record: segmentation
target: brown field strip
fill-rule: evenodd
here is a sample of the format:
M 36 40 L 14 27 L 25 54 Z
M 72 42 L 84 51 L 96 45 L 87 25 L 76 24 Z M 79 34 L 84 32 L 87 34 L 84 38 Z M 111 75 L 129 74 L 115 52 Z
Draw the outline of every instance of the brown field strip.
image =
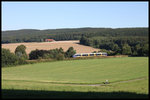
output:
M 12 52 L 14 52 L 17 46 L 21 45 L 22 44 L 26 46 L 26 51 L 28 55 L 32 50 L 38 49 L 41 50 L 47 50 L 54 49 L 62 47 L 65 52 L 69 47 L 73 47 L 76 51 L 76 53 L 90 53 L 94 51 L 99 51 L 99 49 L 97 49 L 87 46 L 81 45 L 80 46 L 79 41 L 55 41 L 53 42 L 38 42 L 22 43 L 14 43 L 6 44 L 2 44 L 2 48 L 4 48 L 8 49 Z

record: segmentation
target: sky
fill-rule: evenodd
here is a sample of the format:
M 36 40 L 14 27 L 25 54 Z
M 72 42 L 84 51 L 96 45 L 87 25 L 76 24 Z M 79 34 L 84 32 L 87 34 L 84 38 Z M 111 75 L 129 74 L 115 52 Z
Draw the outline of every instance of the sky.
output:
M 91 27 L 96 28 L 118 28 L 137 27 L 149 27 L 148 24 L 148 6 L 149 8 L 148 2 L 119 2 L 113 1 L 115 2 L 86 2 L 72 2 L 74 1 L 68 2 L 16 2 L 9 2 L 11 1 L 4 2 L 3 0 L 2 5 L 2 16 L 1 20 L 2 24 L 2 31 L 10 30 L 27 29 L 38 29 L 42 30 L 46 29 L 50 29 L 71 28 Z

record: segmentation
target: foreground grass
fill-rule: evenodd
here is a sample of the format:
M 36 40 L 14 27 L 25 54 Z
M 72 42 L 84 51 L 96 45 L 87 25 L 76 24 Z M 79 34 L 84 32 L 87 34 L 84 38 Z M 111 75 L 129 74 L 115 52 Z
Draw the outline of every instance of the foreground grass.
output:
M 31 82 L 17 81 L 2 81 L 2 98 L 148 98 L 148 77 L 147 79 L 134 81 L 135 82 L 120 83 L 116 84 L 112 84 L 101 86 L 79 86 L 75 85 L 59 84 L 42 83 L 34 82 L 36 83 Z

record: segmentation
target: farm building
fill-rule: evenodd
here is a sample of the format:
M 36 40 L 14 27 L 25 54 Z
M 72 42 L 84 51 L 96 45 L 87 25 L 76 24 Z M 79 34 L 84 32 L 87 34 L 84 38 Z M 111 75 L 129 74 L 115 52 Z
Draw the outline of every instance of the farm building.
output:
M 52 42 L 56 40 L 53 39 L 45 39 L 45 42 Z

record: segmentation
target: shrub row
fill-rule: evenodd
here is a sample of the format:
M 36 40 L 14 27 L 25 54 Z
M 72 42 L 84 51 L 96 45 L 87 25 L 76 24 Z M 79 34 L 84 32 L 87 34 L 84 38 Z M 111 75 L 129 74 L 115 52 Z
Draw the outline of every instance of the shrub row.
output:
M 61 48 L 58 49 L 58 48 L 50 50 L 39 50 L 37 49 L 30 52 L 29 57 L 30 60 L 39 59 L 49 59 L 62 60 L 66 58 L 69 58 L 73 56 L 76 52 L 73 47 L 70 47 L 65 53 L 64 50 Z
M 15 50 L 15 53 L 11 53 L 9 49 L 4 49 L 3 47 L 1 53 L 2 57 L 1 55 L 2 59 L 2 64 L 1 62 L 2 67 L 13 66 L 25 64 L 30 63 L 35 63 L 28 60 L 38 60 L 34 62 L 41 62 L 43 58 L 44 59 L 48 59 L 48 61 L 51 60 L 51 61 L 62 60 L 66 58 L 71 58 L 76 52 L 73 47 L 70 47 L 65 53 L 64 50 L 61 48 L 58 49 L 58 48 L 50 50 L 38 50 L 38 49 L 31 51 L 29 55 L 27 55 L 25 49 L 27 48 L 23 45 L 19 45 Z

